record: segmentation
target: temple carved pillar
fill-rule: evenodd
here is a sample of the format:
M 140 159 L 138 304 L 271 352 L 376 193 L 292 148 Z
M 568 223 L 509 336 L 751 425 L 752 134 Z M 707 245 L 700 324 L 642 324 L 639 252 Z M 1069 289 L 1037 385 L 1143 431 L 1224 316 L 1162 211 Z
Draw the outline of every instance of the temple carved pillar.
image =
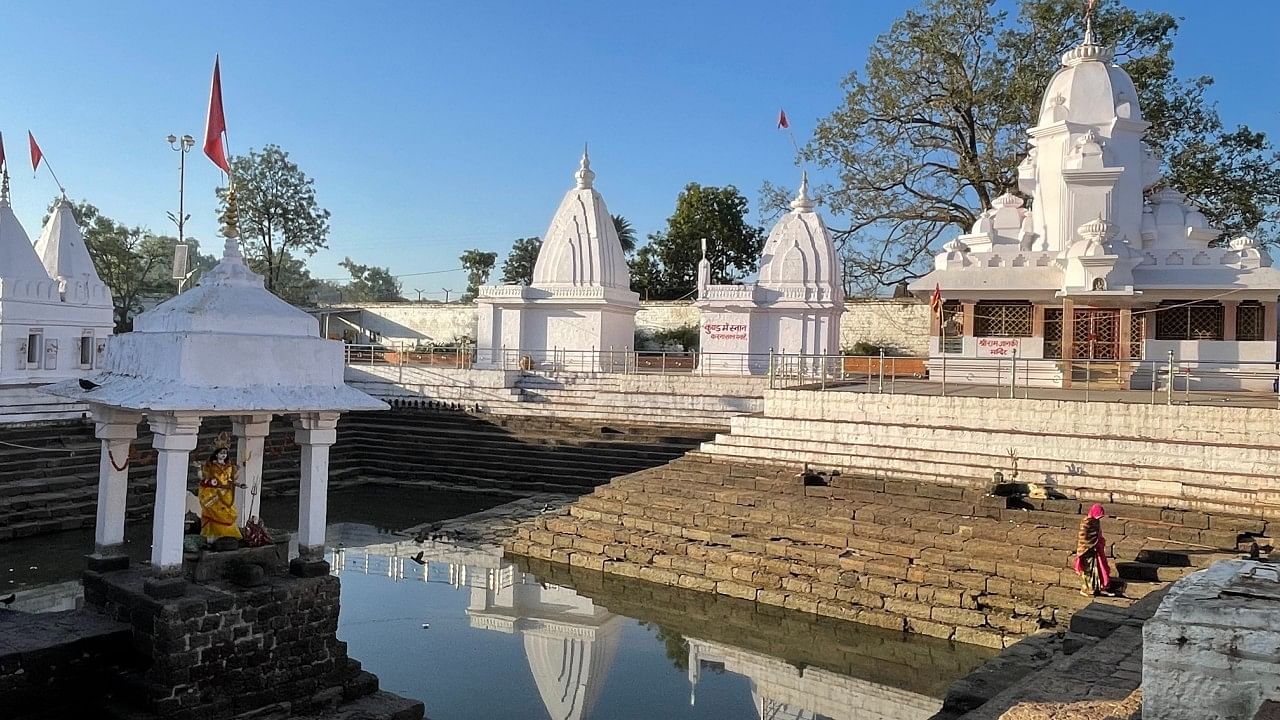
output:
M 1237 310 L 1239 305 L 1239 301 L 1223 300 L 1221 304 L 1223 308 L 1223 335 L 1222 339 L 1225 341 L 1235 341 L 1237 338 Z
M 95 423 L 95 435 L 101 442 L 101 450 L 95 532 L 95 553 L 102 557 L 123 555 L 124 529 L 127 501 L 127 484 L 131 445 L 137 436 L 137 428 L 141 415 L 116 410 L 95 405 L 93 412 Z
M 147 417 L 154 435 L 153 446 L 157 453 L 156 487 L 151 560 L 153 567 L 161 572 L 179 570 L 182 564 L 188 474 L 190 463 L 190 452 L 196 447 L 201 419 L 199 415 L 166 413 Z
M 1263 339 L 1270 342 L 1275 342 L 1277 338 L 1277 302 L 1263 302 L 1264 316 L 1263 330 L 1264 334 Z
M 237 460 L 241 468 L 240 481 L 246 488 L 237 487 L 235 491 L 235 504 L 238 515 L 238 526 L 243 527 L 251 519 L 257 516 L 260 509 L 264 442 L 269 433 L 272 414 L 232 416 L 233 433 L 237 440 Z
M 975 328 L 975 311 L 976 303 L 971 301 L 966 301 L 961 303 L 962 311 L 962 335 L 965 337 L 973 337 Z
M 1072 372 L 1074 352 L 1074 301 L 1064 297 L 1062 307 L 1062 335 L 1061 342 L 1062 354 L 1060 364 L 1062 375 L 1062 387 L 1067 388 L 1071 387 L 1072 381 Z
M 299 501 L 298 544 L 300 556 L 306 560 L 319 560 L 323 558 L 327 513 L 327 485 L 330 447 L 336 439 L 336 424 L 339 416 L 338 412 L 309 412 L 300 414 L 294 421 L 296 441 L 301 449 L 301 480 Z

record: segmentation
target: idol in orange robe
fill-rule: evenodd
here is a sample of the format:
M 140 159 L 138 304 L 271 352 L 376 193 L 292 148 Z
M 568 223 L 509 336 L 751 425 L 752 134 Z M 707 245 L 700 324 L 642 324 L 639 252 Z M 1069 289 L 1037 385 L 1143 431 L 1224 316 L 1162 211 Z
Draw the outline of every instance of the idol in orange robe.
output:
M 237 484 L 238 471 L 235 465 L 229 458 L 229 451 L 225 448 L 218 448 L 201 467 L 201 479 L 198 492 L 198 498 L 201 509 L 201 535 L 209 539 L 221 537 L 242 538 L 241 533 L 237 525 L 238 514 L 234 502 L 234 490 Z

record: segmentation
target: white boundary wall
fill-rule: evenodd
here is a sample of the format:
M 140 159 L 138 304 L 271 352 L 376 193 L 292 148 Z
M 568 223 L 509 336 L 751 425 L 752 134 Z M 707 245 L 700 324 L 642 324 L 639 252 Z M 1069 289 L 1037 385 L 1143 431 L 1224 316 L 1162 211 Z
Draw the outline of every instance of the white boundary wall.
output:
M 376 332 L 384 343 L 429 343 L 449 345 L 465 336 L 474 341 L 477 336 L 477 306 L 473 304 L 405 303 L 378 303 L 328 308 L 330 312 L 341 310 L 362 311 L 364 330 Z M 911 299 L 861 299 L 847 301 L 840 325 L 840 346 L 850 348 L 859 341 L 896 348 L 904 355 L 925 356 L 928 351 L 928 306 Z M 644 302 L 636 316 L 636 329 L 650 332 L 699 325 L 702 314 L 689 302 Z M 330 321 L 330 335 L 341 338 L 343 329 L 351 327 L 334 316 Z M 357 337 L 357 342 L 367 342 L 369 338 Z

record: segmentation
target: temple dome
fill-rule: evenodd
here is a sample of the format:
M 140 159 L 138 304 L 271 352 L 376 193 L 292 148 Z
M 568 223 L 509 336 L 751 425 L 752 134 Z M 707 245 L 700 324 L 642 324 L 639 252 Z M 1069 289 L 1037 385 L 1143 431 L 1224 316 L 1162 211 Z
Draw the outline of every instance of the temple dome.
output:
M 593 187 L 595 173 L 591 170 L 588 153 L 584 150 L 574 187 L 567 192 L 543 237 L 543 242 L 533 272 L 532 285 L 536 287 L 561 285 L 606 287 L 630 291 L 630 279 L 622 248 L 612 218 L 602 197 Z
M 0 198 L 0 279 L 27 279 L 46 280 L 50 279 L 26 232 L 13 212 L 7 193 L 7 177 L 5 177 L 6 192 Z
M 229 241 L 225 249 L 222 261 L 203 276 L 194 287 L 137 316 L 134 323 L 134 331 L 143 333 L 222 332 L 244 335 L 265 335 L 295 337 L 318 337 L 318 325 L 314 317 L 294 307 L 265 289 L 262 276 L 251 271 L 245 264 L 235 241 Z
M 1042 100 L 1039 125 L 1062 121 L 1099 126 L 1109 125 L 1116 118 L 1143 121 L 1139 106 L 1137 90 L 1132 80 L 1120 66 L 1114 63 L 1110 49 L 1095 43 L 1090 29 L 1081 45 L 1067 51 L 1061 58 L 1062 66 L 1050 81 Z
M 802 182 L 796 197 L 791 204 L 792 209 L 779 220 L 772 229 L 765 243 L 759 268 L 757 286 L 778 290 L 788 286 L 799 286 L 824 289 L 836 300 L 843 300 L 843 288 L 839 277 L 833 240 L 829 230 L 815 208 L 813 200 L 808 195 L 807 173 L 802 176 Z
M 102 283 L 87 249 L 82 233 L 68 200 L 63 196 L 57 203 L 34 248 L 50 278 L 66 282 L 86 282 L 98 284 Z

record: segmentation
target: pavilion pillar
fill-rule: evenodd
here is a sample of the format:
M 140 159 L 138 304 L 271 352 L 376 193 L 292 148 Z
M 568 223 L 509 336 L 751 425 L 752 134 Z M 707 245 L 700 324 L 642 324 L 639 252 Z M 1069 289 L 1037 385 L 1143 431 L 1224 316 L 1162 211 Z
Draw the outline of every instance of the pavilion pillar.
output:
M 336 424 L 339 416 L 338 412 L 306 412 L 299 415 L 294 421 L 296 441 L 301 450 L 301 482 L 299 500 L 298 543 L 300 557 L 305 561 L 322 560 L 324 548 L 327 517 L 327 491 L 329 456 L 330 447 L 336 439 Z
M 973 337 L 975 329 L 975 311 L 976 303 L 971 301 L 966 301 L 961 303 L 962 311 L 962 335 L 965 337 Z
M 238 524 L 242 529 L 249 520 L 257 516 L 260 509 L 264 442 L 269 433 L 272 414 L 256 415 L 235 416 L 231 417 L 233 433 L 237 440 L 237 461 L 240 466 L 240 483 L 247 486 L 235 488 L 235 504 L 238 515 Z
M 153 447 L 157 453 L 157 473 L 151 561 L 154 568 L 162 572 L 177 570 L 182 566 L 187 487 L 191 451 L 196 447 L 201 419 L 199 415 L 164 413 L 148 417 L 149 424 L 154 434 Z
M 1273 301 L 1263 303 L 1264 313 L 1263 329 L 1264 333 L 1263 340 L 1271 342 L 1275 342 L 1277 338 L 1277 303 Z
M 1128 387 L 1128 382 L 1132 371 L 1131 356 L 1132 312 L 1131 307 L 1122 307 L 1119 311 L 1119 320 L 1117 355 L 1118 361 L 1118 379 L 1123 387 Z
M 142 420 L 139 414 L 94 405 L 95 435 L 101 442 L 101 448 L 95 532 L 95 555 L 101 558 L 126 555 L 123 550 L 129 461 L 131 445 L 137 436 L 137 425 Z
M 1072 379 L 1072 371 L 1074 355 L 1074 301 L 1068 298 L 1063 298 L 1062 333 L 1061 341 L 1062 355 L 1060 363 L 1062 374 L 1062 387 L 1067 388 L 1071 387 Z
M 1237 311 L 1240 301 L 1224 300 L 1221 303 L 1223 310 L 1223 335 L 1222 339 L 1225 341 L 1233 341 L 1237 340 Z

